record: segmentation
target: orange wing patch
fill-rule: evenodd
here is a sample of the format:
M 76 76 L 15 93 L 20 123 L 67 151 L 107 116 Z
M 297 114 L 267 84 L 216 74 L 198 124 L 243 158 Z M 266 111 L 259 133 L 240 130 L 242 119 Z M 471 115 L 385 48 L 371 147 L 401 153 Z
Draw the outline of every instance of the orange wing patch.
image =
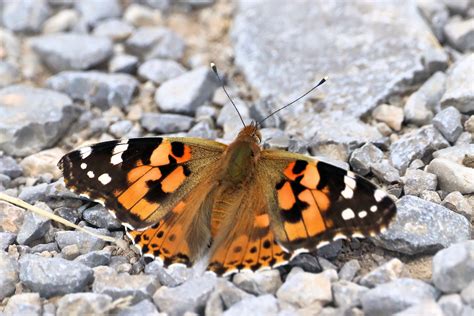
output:
M 229 234 L 225 240 L 214 246 L 208 269 L 219 275 L 226 275 L 241 270 L 248 270 L 255 271 L 267 268 L 275 267 L 285 264 L 291 255 L 283 251 L 276 241 L 273 234 L 270 229 L 270 219 L 268 214 L 264 213 L 254 217 L 253 225 L 248 232 L 238 231 Z

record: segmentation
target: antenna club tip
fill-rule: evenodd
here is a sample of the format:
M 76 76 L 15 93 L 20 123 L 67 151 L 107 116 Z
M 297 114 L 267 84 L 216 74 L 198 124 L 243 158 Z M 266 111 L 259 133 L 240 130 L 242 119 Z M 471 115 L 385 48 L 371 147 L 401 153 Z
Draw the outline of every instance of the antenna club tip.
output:
M 322 78 L 326 81 L 330 79 L 328 78 L 330 77 L 326 76 Z
M 217 70 L 215 63 L 211 62 L 210 65 L 210 66 L 215 73 Z

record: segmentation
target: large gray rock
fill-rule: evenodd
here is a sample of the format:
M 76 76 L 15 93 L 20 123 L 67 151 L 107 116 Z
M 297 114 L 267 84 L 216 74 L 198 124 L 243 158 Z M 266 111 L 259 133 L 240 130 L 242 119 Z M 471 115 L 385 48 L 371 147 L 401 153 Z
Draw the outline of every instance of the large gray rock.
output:
M 427 171 L 436 175 L 438 178 L 439 185 L 441 189 L 447 192 L 458 191 L 464 194 L 469 194 L 474 193 L 474 169 L 462 165 L 447 159 L 439 158 L 434 158 L 428 166 Z
M 130 36 L 133 31 L 133 27 L 128 23 L 122 20 L 118 19 L 110 19 L 99 23 L 94 29 L 93 35 L 97 36 L 101 36 L 108 37 L 115 42 L 123 41 Z
M 138 71 L 139 76 L 146 80 L 150 80 L 157 84 L 161 84 L 166 81 L 172 79 L 181 75 L 185 73 L 186 69 L 182 65 L 177 62 L 173 60 L 157 59 L 151 59 L 142 64 L 139 68 Z
M 271 294 L 275 294 L 278 289 L 282 283 L 279 271 L 275 269 L 270 270 L 258 272 L 259 273 L 251 273 L 241 272 L 236 274 L 233 278 L 233 282 L 235 285 L 249 293 L 256 295 Z
M 355 307 L 361 305 L 360 299 L 363 294 L 368 291 L 368 288 L 359 285 L 351 282 L 345 281 L 339 281 L 331 285 L 334 298 L 335 305 L 339 307 Z
M 234 39 L 236 64 L 241 68 L 248 81 L 256 88 L 261 96 L 271 94 L 289 99 L 289 95 L 301 95 L 303 91 L 327 74 L 330 78 L 330 82 L 321 88 L 325 96 L 326 111 L 341 110 L 356 115 L 364 114 L 377 105 L 379 101 L 394 92 L 406 88 L 410 81 L 425 78 L 436 65 L 446 67 L 447 56 L 433 39 L 433 35 L 418 12 L 415 2 L 386 1 L 382 2 L 372 1 L 368 2 L 320 1 L 305 0 L 295 3 L 282 0 L 278 1 L 249 1 L 241 0 L 235 20 L 232 34 Z M 294 106 L 289 112 L 308 115 L 313 109 Z M 380 16 L 390 16 L 390 23 L 386 23 Z M 359 84 L 364 77 L 364 85 Z
M 96 268 L 94 273 L 95 279 L 93 283 L 93 292 L 108 295 L 115 299 L 123 297 L 132 296 L 134 304 L 145 299 L 150 299 L 160 285 L 156 276 L 148 275 L 131 275 L 127 273 L 122 273 L 118 274 L 112 269 L 108 267 L 102 267 L 100 268 Z
M 16 0 L 14 1 L 4 1 L 3 14 L 2 13 L 3 24 L 6 28 L 15 32 L 37 32 L 41 30 L 41 27 L 44 21 L 48 18 L 50 11 L 47 0 Z
M 461 51 L 470 51 L 474 50 L 474 17 L 466 20 L 453 20 L 446 24 L 444 29 L 446 37 L 449 43 L 456 48 Z
M 105 241 L 97 237 L 91 235 L 84 232 L 78 231 L 58 231 L 55 235 L 55 239 L 60 249 L 64 248 L 71 245 L 78 245 L 81 254 L 85 254 L 91 251 L 100 250 L 104 247 Z M 96 229 L 89 228 L 87 229 L 98 234 L 103 234 L 107 232 L 103 229 Z
M 18 233 L 17 238 L 17 242 L 22 245 L 31 245 L 35 241 L 43 237 L 50 228 L 51 226 L 51 220 L 43 216 L 31 212 L 27 212 L 24 218 L 23 223 Z M 45 204 L 40 202 L 34 205 L 46 211 L 51 213 L 53 211 Z
M 428 157 L 435 151 L 449 146 L 449 144 L 443 137 L 439 131 L 431 125 L 428 125 L 408 133 L 401 137 L 390 146 L 390 159 L 394 167 L 401 170 L 403 174 L 405 170 L 412 161 L 416 159 L 423 159 Z
M 34 51 L 39 55 L 41 59 L 52 71 L 57 72 L 67 70 L 85 70 L 106 61 L 112 54 L 112 41 L 108 38 L 81 34 L 67 33 L 57 33 L 36 37 L 31 40 L 31 44 Z
M 223 316 L 231 316 L 252 315 L 265 316 L 276 315 L 279 309 L 277 299 L 271 295 L 267 294 L 257 297 L 250 296 L 250 297 L 244 299 L 230 308 L 224 312 Z
M 371 271 L 360 279 L 360 284 L 364 286 L 372 288 L 378 285 L 390 282 L 394 280 L 402 277 L 405 270 L 405 266 L 403 262 L 396 258 L 394 258 Z
M 470 223 L 465 217 L 450 210 L 442 206 L 413 196 L 405 196 L 397 201 L 397 214 L 394 220 L 387 230 L 374 239 L 375 243 L 387 249 L 411 255 L 415 254 L 431 252 L 447 247 L 454 243 L 470 239 Z
M 405 122 L 412 123 L 421 126 L 429 123 L 433 117 L 433 112 L 437 111 L 439 107 L 439 102 L 445 90 L 446 75 L 442 72 L 437 72 L 427 80 L 419 89 L 409 96 L 405 104 L 404 108 Z
M 420 303 L 426 300 L 436 300 L 439 295 L 439 291 L 432 286 L 420 280 L 403 278 L 391 282 L 380 285 L 375 288 L 365 292 L 361 299 L 362 305 L 365 315 L 370 316 L 388 316 L 412 306 Z
M 47 258 L 35 255 L 26 254 L 20 260 L 20 279 L 23 285 L 35 292 L 37 292 L 43 297 L 49 298 L 50 296 L 61 295 L 80 291 L 93 281 L 93 273 L 92 269 L 79 263 L 73 262 L 60 258 Z
M 435 191 L 438 183 L 436 175 L 422 170 L 414 169 L 407 169 L 406 173 L 402 179 L 404 186 L 404 191 L 405 195 L 411 195 L 420 196 L 422 192 L 427 191 L 425 190 L 431 191 Z
M 134 55 L 138 56 L 145 60 L 156 58 L 171 59 L 177 60 L 183 57 L 185 46 L 184 41 L 175 33 L 168 28 L 160 27 L 143 27 L 138 29 L 127 39 L 126 44 L 127 51 Z
M 81 15 L 83 20 L 90 25 L 94 25 L 99 21 L 104 19 L 111 18 L 119 17 L 121 14 L 121 8 L 119 0 L 83 0 L 79 1 L 75 1 L 75 6 Z
M 209 275 L 205 275 L 190 280 L 176 287 L 172 288 L 164 286 L 160 287 L 153 296 L 153 300 L 160 311 L 167 313 L 171 316 L 182 315 L 185 311 L 196 312 L 203 309 L 216 284 L 217 280 L 214 276 Z
M 18 268 L 18 264 L 16 260 L 5 253 L 1 249 L 0 252 L 0 301 L 7 297 L 11 295 L 15 292 L 16 284 L 19 280 Z
M 374 145 L 370 143 L 366 143 L 361 147 L 354 150 L 350 158 L 349 162 L 354 171 L 363 176 L 367 175 L 370 171 L 371 166 L 375 163 L 379 162 L 383 157 L 384 155 L 382 151 Z
M 47 86 L 55 90 L 63 92 L 69 95 L 73 99 L 91 103 L 92 105 L 104 110 L 112 106 L 125 107 L 129 105 L 134 94 L 138 86 L 138 81 L 132 76 L 125 74 L 109 74 L 96 71 L 81 72 L 75 71 L 65 71 L 50 77 L 47 81 Z
M 461 115 L 459 111 L 451 106 L 446 108 L 441 111 L 435 116 L 433 120 L 433 124 L 442 134 L 446 139 L 452 143 L 456 141 L 463 130 L 463 127 L 461 123 Z
M 474 90 L 472 87 L 472 82 L 474 82 L 474 53 L 471 53 L 456 62 L 450 69 L 446 84 L 446 91 L 441 100 L 441 105 L 444 107 L 452 106 L 456 108 L 461 112 L 465 113 L 474 111 Z
M 111 307 L 112 298 L 104 294 L 90 293 L 75 293 L 71 294 L 68 294 L 62 297 L 57 303 L 57 316 L 80 315 L 98 315 L 106 313 Z
M 463 145 L 458 145 L 442 149 L 437 151 L 433 153 L 433 157 L 436 158 L 440 158 L 449 160 L 455 162 L 459 164 L 463 164 L 463 161 L 466 155 L 469 156 L 474 156 L 474 144 L 465 144 Z
M 474 279 L 474 240 L 469 240 L 455 244 L 446 249 L 440 251 L 433 257 L 433 271 L 432 278 L 433 282 L 437 288 L 444 292 L 449 293 L 459 292 L 469 285 Z
M 218 85 L 217 79 L 209 67 L 203 66 L 172 79 L 165 82 L 157 89 L 155 96 L 155 102 L 160 110 L 164 112 L 169 112 L 189 114 L 194 114 L 197 108 L 212 97 L 213 94 Z
M 192 125 L 195 120 L 191 117 L 187 116 L 178 114 L 158 113 L 144 113 L 140 121 L 143 128 L 150 132 L 167 134 L 168 133 L 172 133 L 188 131 Z
M 76 119 L 79 115 L 80 111 L 77 107 L 73 105 L 72 101 L 67 95 L 50 90 L 34 88 L 21 85 L 15 85 L 0 90 L 0 149 L 11 155 L 18 156 L 24 156 L 32 154 L 51 146 L 62 137 L 65 132 Z

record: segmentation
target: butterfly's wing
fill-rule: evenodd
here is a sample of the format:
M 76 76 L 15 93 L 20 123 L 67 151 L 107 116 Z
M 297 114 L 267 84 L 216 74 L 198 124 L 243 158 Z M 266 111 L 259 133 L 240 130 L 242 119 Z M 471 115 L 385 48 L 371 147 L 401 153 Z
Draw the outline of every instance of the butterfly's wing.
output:
M 258 169 L 261 177 L 267 177 L 265 196 L 269 205 L 272 231 L 280 244 L 290 252 L 298 250 L 310 250 L 327 244 L 332 241 L 343 238 L 372 236 L 386 227 L 396 214 L 396 206 L 391 198 L 370 181 L 357 175 L 352 172 L 306 156 L 282 151 L 266 150 L 262 152 L 261 162 Z
M 63 172 L 66 185 L 72 191 L 103 204 L 107 208 L 128 228 L 143 230 L 129 233 L 144 254 L 160 257 L 166 261 L 190 263 L 200 252 L 201 245 L 205 245 L 209 236 L 209 229 L 205 224 L 206 213 L 205 198 L 212 188 L 205 183 L 212 177 L 214 165 L 220 158 L 227 145 L 207 140 L 188 138 L 174 138 L 152 137 L 124 140 L 110 141 L 83 148 L 69 153 L 62 158 L 59 165 Z M 163 234 L 166 244 L 159 240 Z

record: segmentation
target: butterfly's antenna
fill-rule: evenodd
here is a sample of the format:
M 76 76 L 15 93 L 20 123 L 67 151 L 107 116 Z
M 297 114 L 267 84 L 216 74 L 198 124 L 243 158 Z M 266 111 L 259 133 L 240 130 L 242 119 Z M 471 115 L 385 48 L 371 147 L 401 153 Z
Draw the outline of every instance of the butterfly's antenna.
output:
M 290 106 L 304 97 L 310 93 L 328 80 L 328 77 L 324 77 L 324 78 L 320 80 L 318 84 L 313 87 L 305 93 L 296 99 L 282 107 L 274 111 L 267 116 L 265 118 L 258 122 L 258 125 L 262 126 L 261 125 L 264 121 L 278 112 Z
M 238 114 L 241 121 L 244 126 L 245 127 L 246 127 L 245 123 L 238 109 L 228 93 L 226 89 L 223 81 L 219 75 L 217 69 L 216 65 L 214 63 L 210 63 L 210 65 L 214 73 L 218 79 L 226 95 L 234 107 Z

